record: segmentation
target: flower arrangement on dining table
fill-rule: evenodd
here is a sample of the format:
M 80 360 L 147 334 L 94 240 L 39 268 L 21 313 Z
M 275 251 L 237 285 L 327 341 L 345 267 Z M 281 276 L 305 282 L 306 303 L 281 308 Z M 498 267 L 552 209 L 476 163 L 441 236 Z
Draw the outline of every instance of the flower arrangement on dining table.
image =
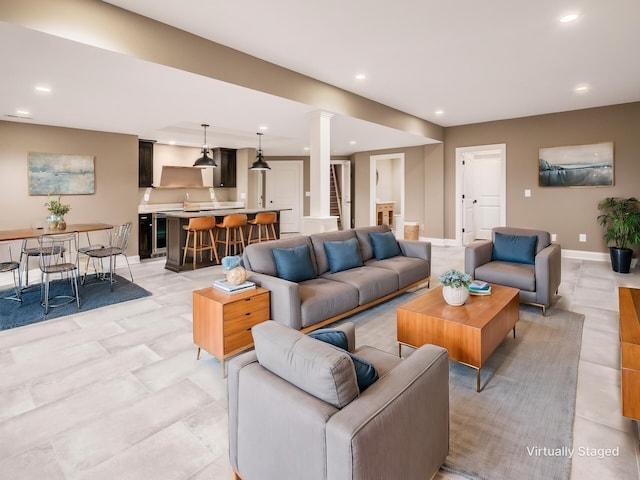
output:
M 449 286 L 458 288 L 463 287 L 468 287 L 472 280 L 471 275 L 464 273 L 454 269 L 450 269 L 441 274 L 438 279 L 445 286 Z
M 44 204 L 47 207 L 50 214 L 47 219 L 49 230 L 62 230 L 66 229 L 66 223 L 64 217 L 71 209 L 70 205 L 62 203 L 61 196 L 59 194 L 57 200 L 51 198 L 51 194 L 48 195 L 49 201 Z

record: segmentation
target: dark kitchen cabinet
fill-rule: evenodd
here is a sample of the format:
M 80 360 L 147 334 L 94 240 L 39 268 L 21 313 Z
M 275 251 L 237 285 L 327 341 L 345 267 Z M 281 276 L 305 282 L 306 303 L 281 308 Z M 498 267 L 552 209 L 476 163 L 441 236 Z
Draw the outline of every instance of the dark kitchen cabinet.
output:
M 152 187 L 153 179 L 153 141 L 139 140 L 139 187 Z
M 153 246 L 152 241 L 153 236 L 152 219 L 152 215 L 150 212 L 145 214 L 139 214 L 139 229 L 138 233 L 139 247 L 139 255 L 140 259 L 144 259 L 151 258 L 152 250 Z
M 214 158 L 218 166 L 217 168 L 213 168 L 213 187 L 236 187 L 236 149 L 220 148 L 216 148 L 214 151 Z

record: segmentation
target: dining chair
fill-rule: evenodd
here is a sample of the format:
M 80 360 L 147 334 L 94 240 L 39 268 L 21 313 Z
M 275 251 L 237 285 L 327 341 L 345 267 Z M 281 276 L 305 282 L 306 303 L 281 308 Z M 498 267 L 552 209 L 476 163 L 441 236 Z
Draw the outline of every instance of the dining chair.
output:
M 21 274 L 20 263 L 17 261 L 13 261 L 11 250 L 11 246 L 9 242 L 2 242 L 0 245 L 0 273 L 5 273 L 12 272 L 15 291 L 15 295 L 13 296 L 4 297 L 4 299 L 13 300 L 22 303 L 21 290 Z
M 108 233 L 108 245 L 100 248 L 94 248 L 83 251 L 88 257 L 102 260 L 109 257 L 109 279 L 111 292 L 113 289 L 114 282 L 113 275 L 116 265 L 116 258 L 120 255 L 124 257 L 133 283 L 133 277 L 126 253 L 126 249 L 130 233 L 132 226 L 131 222 L 114 226 Z M 85 270 L 83 278 L 83 284 L 86 279 L 87 271 Z M 106 273 L 102 273 L 102 278 L 104 281 Z M 99 276 L 97 270 L 95 275 Z
M 26 289 L 29 285 L 29 262 L 30 258 L 40 258 L 42 254 L 49 255 L 60 255 L 65 251 L 58 249 L 43 250 L 39 243 L 35 244 L 33 242 L 34 239 L 23 239 L 19 262 L 21 266 L 22 271 L 21 279 L 25 283 L 20 285 L 22 290 Z M 37 243 L 38 239 L 36 236 L 35 240 Z
M 46 235 L 38 237 L 40 248 L 39 264 L 42 276 L 41 289 L 41 300 L 47 316 L 50 308 L 64 305 L 75 301 L 80 310 L 80 302 L 77 278 L 78 278 L 78 232 L 73 233 Z M 71 289 L 71 294 L 58 294 L 50 296 L 52 278 L 56 275 L 60 275 L 60 280 L 69 282 Z

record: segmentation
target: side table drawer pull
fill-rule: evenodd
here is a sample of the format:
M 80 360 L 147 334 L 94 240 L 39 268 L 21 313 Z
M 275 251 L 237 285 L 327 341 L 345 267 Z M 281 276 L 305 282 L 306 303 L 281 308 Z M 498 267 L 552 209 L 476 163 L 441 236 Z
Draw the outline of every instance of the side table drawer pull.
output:
M 251 314 L 251 312 L 249 312 L 245 313 L 246 316 L 250 316 Z

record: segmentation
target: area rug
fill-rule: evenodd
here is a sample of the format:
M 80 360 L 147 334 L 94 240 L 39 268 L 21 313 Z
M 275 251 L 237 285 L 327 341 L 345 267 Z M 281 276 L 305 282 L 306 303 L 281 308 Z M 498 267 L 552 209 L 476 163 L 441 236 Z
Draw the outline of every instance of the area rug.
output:
M 483 389 L 480 393 L 476 392 L 476 374 L 474 369 L 450 361 L 450 451 L 443 469 L 470 479 L 504 480 L 549 479 L 564 480 L 570 478 L 573 422 L 574 418 L 578 364 L 580 353 L 584 315 L 553 308 L 547 310 L 547 316 L 543 317 L 539 308 L 522 305 L 515 339 L 509 334 L 483 367 L 481 374 Z M 414 294 L 406 294 L 345 320 L 356 324 L 356 339 L 359 344 L 369 344 L 397 354 L 395 308 L 412 299 Z
M 108 281 L 92 283 L 85 285 L 79 285 L 80 297 L 80 310 L 78 310 L 75 302 L 50 309 L 48 315 L 44 316 L 44 309 L 40 302 L 40 289 L 38 285 L 31 286 L 22 293 L 23 304 L 3 298 L 15 294 L 13 288 L 0 291 L 0 330 L 5 330 L 71 314 L 90 310 L 108 305 L 124 302 L 149 296 L 150 292 L 120 276 L 114 275 L 113 293 L 111 292 Z M 57 281 L 50 283 L 51 295 L 62 294 L 68 294 L 70 290 L 67 281 Z

